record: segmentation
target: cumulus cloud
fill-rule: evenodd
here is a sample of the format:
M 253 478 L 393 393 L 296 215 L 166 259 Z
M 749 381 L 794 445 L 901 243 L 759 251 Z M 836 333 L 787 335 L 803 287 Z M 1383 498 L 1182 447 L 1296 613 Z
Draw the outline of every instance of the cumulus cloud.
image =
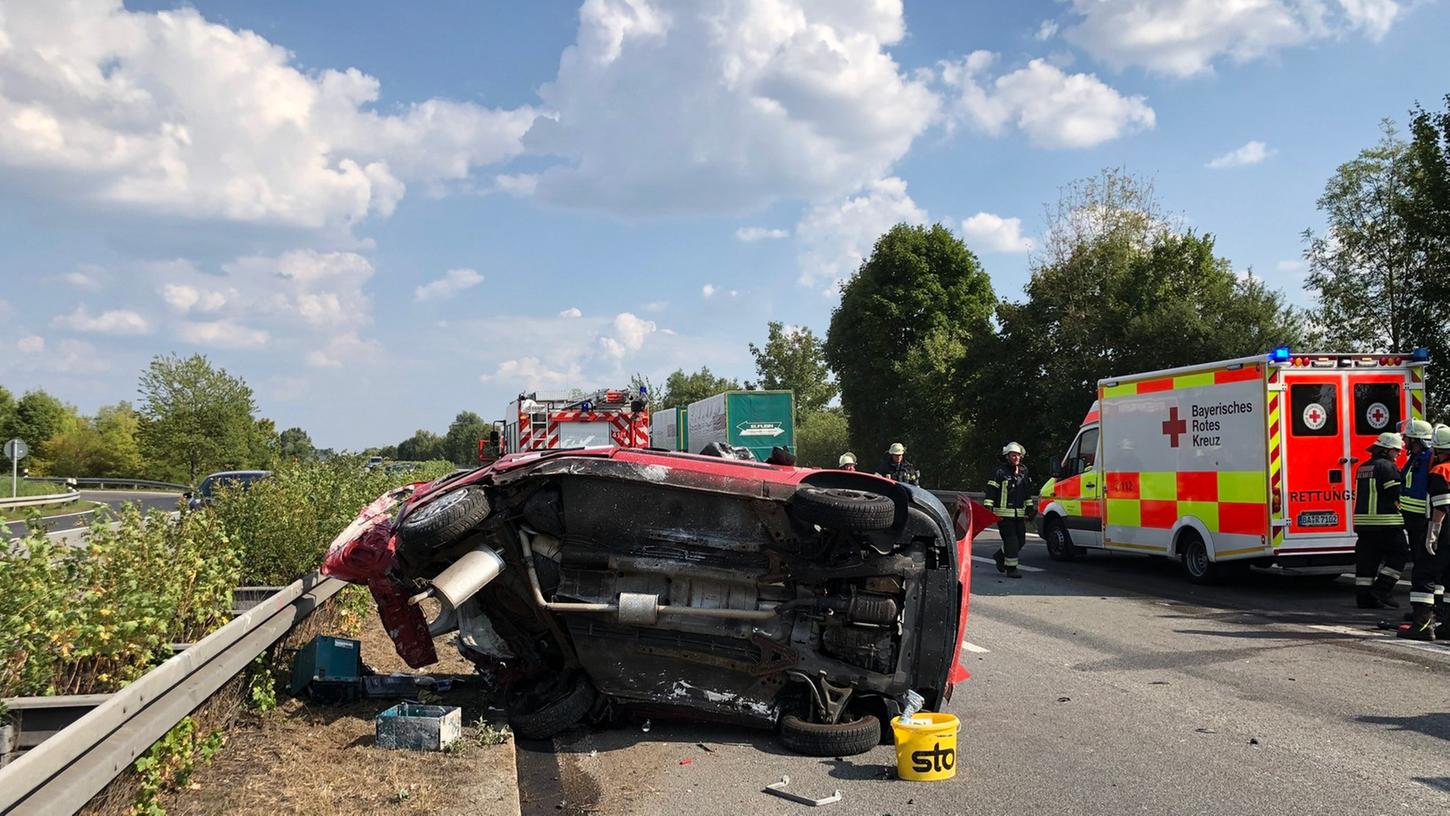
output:
M 52 321 L 53 326 L 78 332 L 124 336 L 149 335 L 153 330 L 151 323 L 135 311 L 127 310 L 108 310 L 92 316 L 86 305 L 80 304 L 71 313 L 55 317 Z
M 381 344 L 376 341 L 362 338 L 355 332 L 348 331 L 331 337 L 322 348 L 310 350 L 305 359 L 309 366 L 320 368 L 340 368 L 349 360 L 362 360 L 380 355 L 383 350 Z
M 1033 239 L 1021 235 L 1021 220 L 1015 217 L 1005 218 L 988 212 L 980 212 L 962 222 L 963 234 L 969 247 L 978 248 L 991 252 L 1006 253 L 1021 253 L 1030 252 L 1034 246 Z
M 195 322 L 188 321 L 180 323 L 177 329 L 177 336 L 187 342 L 202 346 L 229 349 L 250 349 L 263 347 L 267 344 L 270 336 L 267 331 L 253 328 L 228 320 Z
M 1223 169 L 1254 165 L 1260 163 L 1276 154 L 1276 150 L 1267 147 L 1266 143 L 1259 141 L 1250 141 L 1240 147 L 1212 159 L 1204 165 L 1210 169 Z
M 29 335 L 19 339 L 16 343 L 16 349 L 22 353 L 27 354 L 39 354 L 44 352 L 46 347 L 46 342 L 42 337 L 35 335 Z
M 601 338 L 601 343 L 612 356 L 621 357 L 628 353 L 640 351 L 648 336 L 658 330 L 655 322 L 642 319 L 631 313 L 625 312 L 617 315 L 613 321 L 613 335 Z
M 748 243 L 769 240 L 783 239 L 789 237 L 789 231 L 783 229 L 752 226 L 737 229 L 735 235 L 737 240 Z
M 807 211 L 795 230 L 801 249 L 798 260 L 800 269 L 799 282 L 806 286 L 818 286 L 826 282 L 825 293 L 834 295 L 839 284 L 856 271 L 880 235 L 897 223 L 923 224 L 928 216 L 908 195 L 906 181 L 891 176 L 875 182 L 859 194 L 815 205 Z
M 372 109 L 380 94 L 377 80 L 353 69 L 305 73 L 294 65 L 291 53 L 256 33 L 209 22 L 191 7 L 153 13 L 127 11 L 118 0 L 78 0 L 66 3 L 9 3 L 0 17 L 0 174 L 46 174 L 50 194 L 123 205 L 186 219 L 208 218 L 312 228 L 350 224 L 371 214 L 388 215 L 404 193 L 406 181 L 434 183 L 466 177 L 473 168 L 512 157 L 522 151 L 521 138 L 536 114 L 531 109 L 493 110 L 472 104 L 430 99 L 386 116 Z
M 185 313 L 193 310 L 206 313 L 215 312 L 227 304 L 227 295 L 221 291 L 209 290 L 202 290 L 190 285 L 169 283 L 162 286 L 160 293 L 164 301 L 177 312 Z
M 487 383 L 520 383 L 527 387 L 577 387 L 583 376 L 580 367 L 576 364 L 555 368 L 545 364 L 538 357 L 524 357 L 500 362 L 493 374 L 480 375 L 480 381 Z
M 60 280 L 69 286 L 85 291 L 96 291 L 104 288 L 103 276 L 104 272 L 100 268 L 86 265 L 79 269 L 60 276 Z
M 560 161 L 531 180 L 537 197 L 549 203 L 602 209 L 625 216 L 742 210 L 783 198 L 811 198 L 843 194 L 885 174 L 935 118 L 940 103 L 925 81 L 905 74 L 885 49 L 905 37 L 902 2 L 840 3 L 811 0 L 691 0 L 585 0 L 575 43 L 562 54 L 556 78 L 539 91 L 551 113 L 539 117 L 523 139 L 528 150 L 556 157 Z
M 940 80 L 955 94 L 950 106 L 953 121 L 961 121 L 988 135 L 1000 136 L 1013 126 L 1025 133 L 1034 145 L 1046 148 L 1087 148 L 1155 125 L 1156 115 L 1143 96 L 1125 96 L 1090 73 L 1069 74 L 1042 59 L 1031 60 L 1027 66 L 992 78 L 987 76 L 998 56 L 988 51 L 975 51 L 960 61 L 940 63 Z
M 1221 57 L 1241 64 L 1269 56 L 1286 48 L 1357 32 L 1378 42 L 1397 19 L 1404 3 L 1393 0 L 1241 0 L 1229 4 L 1220 0 L 1071 0 L 1070 26 L 1065 28 L 1066 39 L 1113 67 L 1140 66 L 1168 75 L 1189 76 L 1210 72 Z
M 704 298 L 711 298 L 717 293 L 717 287 L 711 283 L 705 283 L 702 288 L 702 294 Z
M 573 319 L 582 317 L 582 311 L 576 307 L 570 307 L 559 312 L 559 318 Z
M 484 278 L 480 273 L 470 268 L 460 268 L 450 270 L 442 277 L 423 285 L 416 287 L 414 294 L 415 301 L 420 302 L 435 299 L 452 295 L 478 285 L 483 282 Z

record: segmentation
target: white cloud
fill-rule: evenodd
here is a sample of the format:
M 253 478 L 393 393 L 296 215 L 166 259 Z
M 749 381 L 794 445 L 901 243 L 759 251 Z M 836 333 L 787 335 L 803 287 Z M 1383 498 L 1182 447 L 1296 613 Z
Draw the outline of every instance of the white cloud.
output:
M 908 195 L 906 181 L 893 177 L 873 182 L 864 192 L 842 199 L 818 204 L 807 211 L 794 231 L 800 244 L 799 265 L 800 269 L 799 282 L 807 286 L 817 286 L 825 281 L 827 294 L 835 294 L 840 283 L 856 272 L 880 235 L 897 223 L 923 224 L 928 216 Z
M 35 189 L 92 201 L 123 204 L 184 219 L 209 218 L 314 228 L 353 223 L 370 214 L 389 215 L 410 180 L 430 184 L 467 177 L 471 169 L 517 155 L 535 113 L 529 109 L 503 111 L 433 98 L 385 116 L 371 109 L 379 97 L 378 81 L 354 69 L 305 72 L 294 65 L 291 53 L 258 34 L 211 23 L 191 7 L 153 13 L 126 11 L 119 0 L 79 0 L 67 3 L 9 3 L 0 17 L 0 174 L 43 175 L 50 183 Z
M 1039 41 L 1045 41 L 1051 39 L 1058 33 L 1059 25 L 1055 20 L 1043 20 L 1040 25 L 1035 37 Z
M 308 365 L 319 368 L 340 368 L 349 360 L 360 360 L 377 357 L 383 353 L 383 346 L 376 341 L 363 339 L 356 332 L 344 332 L 329 339 L 324 348 L 310 350 L 305 358 Z
M 202 290 L 190 285 L 164 284 L 160 292 L 164 301 L 177 312 L 186 313 L 194 308 L 199 312 L 207 313 L 216 312 L 227 304 L 227 295 L 219 291 L 209 290 Z
M 559 312 L 559 318 L 572 319 L 582 317 L 582 311 L 576 307 L 570 307 Z
M 29 335 L 19 339 L 16 343 L 17 350 L 25 354 L 39 354 L 44 352 L 46 347 L 46 342 L 42 337 L 35 335 Z
M 716 286 L 710 282 L 703 285 L 702 290 L 703 297 L 707 299 L 713 297 L 716 293 L 718 291 Z
M 371 301 L 362 288 L 375 272 L 370 262 L 357 253 L 296 250 L 275 257 L 255 256 L 244 257 L 223 266 L 228 282 L 243 294 L 238 308 L 245 313 L 262 314 L 276 321 L 302 325 L 312 329 L 329 330 L 371 322 Z
M 737 240 L 748 243 L 767 240 L 783 239 L 789 237 L 790 231 L 783 229 L 752 226 L 738 228 L 735 234 Z
M 177 336 L 183 340 L 197 345 L 228 349 L 246 349 L 259 348 L 266 345 L 271 337 L 267 331 L 253 328 L 227 320 L 197 322 L 181 322 L 177 328 Z
M 518 359 L 512 359 L 500 362 L 493 374 L 480 375 L 480 380 L 486 383 L 519 383 L 523 387 L 577 387 L 583 380 L 582 372 L 577 364 L 570 365 L 560 368 L 553 368 L 543 363 L 536 357 L 526 357 Z
M 123 336 L 134 336 L 150 334 L 153 330 L 150 322 L 136 312 L 128 310 L 108 310 L 93 316 L 84 304 L 80 304 L 71 314 L 54 317 L 51 325 L 79 332 Z
M 97 291 L 105 287 L 102 279 L 103 269 L 86 265 L 75 271 L 66 273 L 60 277 L 60 280 L 71 287 L 85 291 Z
M 1143 96 L 1125 96 L 1090 73 L 1069 74 L 1044 60 L 1035 58 L 1022 68 L 990 79 L 985 75 L 996 61 L 996 54 L 977 50 L 959 62 L 941 62 L 941 81 L 957 95 L 950 106 L 953 117 L 989 135 L 1000 136 L 1012 125 L 1025 132 L 1034 145 L 1046 148 L 1087 148 L 1155 125 L 1156 115 Z
M 669 304 L 665 301 L 654 301 L 646 304 L 643 308 L 644 311 L 652 313 L 661 313 L 667 309 Z
M 639 351 L 643 346 L 648 336 L 657 330 L 657 323 L 639 318 L 631 313 L 625 312 L 617 315 L 613 321 L 614 336 L 602 338 L 607 349 L 614 357 L 622 356 L 626 353 Z
M 415 300 L 420 302 L 452 295 L 480 284 L 484 279 L 482 275 L 475 270 L 468 268 L 449 269 L 443 277 L 415 288 L 414 296 Z
M 556 78 L 539 91 L 552 112 L 537 119 L 523 140 L 530 151 L 557 157 L 561 162 L 537 175 L 535 195 L 549 203 L 603 209 L 622 216 L 744 210 L 783 198 L 811 198 L 843 194 L 885 174 L 935 118 L 940 103 L 925 81 L 905 74 L 885 49 L 905 37 L 902 2 L 841 3 L 816 0 L 699 0 L 689 3 L 654 0 L 585 0 L 575 43 L 563 52 Z
M 1175 76 L 1190 76 L 1212 71 L 1215 62 L 1225 57 L 1239 64 L 1270 56 L 1285 48 L 1359 32 L 1378 42 L 1397 19 L 1403 3 L 1392 0 L 1129 0 L 1070 0 L 1072 24 L 1064 30 L 1066 38 L 1097 58 L 1117 68 L 1136 66 Z
M 1259 141 L 1250 141 L 1240 147 L 1230 151 L 1207 162 L 1205 166 L 1210 169 L 1222 169 L 1254 165 L 1260 163 L 1276 154 L 1276 150 L 1267 147 L 1266 143 Z
M 1021 235 L 1021 222 L 1018 217 L 1006 218 L 987 212 L 980 212 L 962 222 L 963 234 L 969 247 L 982 249 L 986 251 L 1002 253 L 1021 253 L 1030 252 L 1034 247 L 1033 239 Z
M 1276 263 L 1276 270 L 1283 272 L 1302 272 L 1307 268 L 1307 264 L 1301 259 L 1293 259 L 1291 260 L 1281 260 Z

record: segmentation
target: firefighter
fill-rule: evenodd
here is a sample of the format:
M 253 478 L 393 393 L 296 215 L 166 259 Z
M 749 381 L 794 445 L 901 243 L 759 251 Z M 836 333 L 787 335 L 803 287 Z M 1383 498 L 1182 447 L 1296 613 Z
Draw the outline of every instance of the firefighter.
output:
M 915 467 L 905 458 L 905 446 L 898 441 L 890 445 L 887 451 L 887 457 L 877 469 L 876 473 L 902 483 L 919 484 L 919 474 Z
M 1003 447 L 1001 453 L 1003 463 L 998 466 L 988 482 L 984 505 L 999 517 L 997 525 L 1003 544 L 993 555 L 998 571 L 1010 578 L 1022 578 L 1019 568 L 1019 553 L 1025 545 L 1026 522 L 1033 498 L 1032 480 L 1024 463 L 1025 449 L 1014 441 Z
M 1429 513 L 1423 544 L 1417 549 L 1411 597 L 1413 618 L 1397 632 L 1402 637 L 1418 640 L 1450 639 L 1450 611 L 1446 608 L 1445 585 L 1450 569 L 1450 525 L 1445 522 L 1450 510 L 1450 426 L 1440 425 L 1433 428 L 1431 440 L 1432 455 L 1427 484 L 1427 497 Z M 1421 581 L 1421 556 L 1427 559 L 1426 575 L 1433 576 L 1425 582 Z
M 1400 474 L 1394 463 L 1397 453 L 1404 448 L 1399 434 L 1387 432 L 1379 435 L 1375 443 L 1368 448 L 1371 458 L 1359 466 L 1356 472 L 1353 524 L 1357 534 L 1355 579 L 1357 604 L 1360 608 L 1375 609 L 1398 606 L 1391 594 L 1406 560 L 1407 550 L 1404 534 L 1404 522 L 1398 506 L 1400 487 Z
M 1433 605 L 1434 589 L 1439 579 L 1439 570 L 1435 557 L 1426 551 L 1428 516 L 1427 491 L 1433 429 L 1429 423 L 1421 420 L 1411 420 L 1402 424 L 1402 437 L 1406 445 L 1407 458 L 1401 470 L 1400 506 L 1407 538 L 1410 560 L 1414 565 L 1411 577 L 1411 610 L 1404 619 L 1409 625 L 1400 626 L 1397 634 L 1401 637 L 1425 640 L 1432 631 L 1428 615 L 1420 616 L 1420 607 Z
M 838 467 L 840 470 L 851 471 L 853 472 L 857 470 L 857 460 L 854 454 L 848 451 L 842 454 L 838 460 Z

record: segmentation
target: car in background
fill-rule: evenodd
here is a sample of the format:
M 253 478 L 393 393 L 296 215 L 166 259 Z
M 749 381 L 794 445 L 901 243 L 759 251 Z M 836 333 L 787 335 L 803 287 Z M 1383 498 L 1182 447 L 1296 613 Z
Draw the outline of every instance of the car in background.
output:
M 211 474 L 203 479 L 196 491 L 182 494 L 187 501 L 188 509 L 194 510 L 211 503 L 220 489 L 226 488 L 246 490 L 253 483 L 271 475 L 273 471 L 263 470 L 239 470 L 237 471 L 224 471 Z
M 956 517 L 928 491 L 863 473 L 811 469 L 683 453 L 603 447 L 510 454 L 486 466 L 390 491 L 368 506 L 330 546 L 322 572 L 369 587 L 398 653 L 415 669 L 435 662 L 434 638 L 456 630 L 459 652 L 502 685 L 510 722 L 520 738 L 546 738 L 582 722 L 598 722 L 625 712 L 718 720 L 777 729 L 783 745 L 802 754 L 834 756 L 865 752 L 883 739 L 883 720 L 898 713 L 909 690 L 935 709 L 967 675 L 959 658 L 967 612 L 971 532 L 991 520 L 988 512 L 973 520 L 970 499 L 958 505 Z M 430 622 L 418 604 L 431 595 L 442 609 Z

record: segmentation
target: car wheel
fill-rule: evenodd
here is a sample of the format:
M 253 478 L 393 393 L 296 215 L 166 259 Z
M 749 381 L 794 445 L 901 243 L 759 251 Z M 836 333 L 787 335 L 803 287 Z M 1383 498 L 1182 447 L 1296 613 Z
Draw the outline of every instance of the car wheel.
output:
M 537 682 L 521 681 L 511 686 L 506 699 L 507 720 L 515 734 L 523 739 L 548 739 L 580 722 L 593 706 L 596 696 L 593 685 L 580 674 L 548 678 Z
M 1183 533 L 1183 539 L 1179 548 L 1181 563 L 1185 574 L 1189 581 L 1196 584 L 1205 585 L 1217 583 L 1221 576 L 1221 570 L 1210 560 L 1205 543 L 1198 533 L 1188 530 Z
M 845 533 L 862 533 L 889 529 L 895 521 L 896 505 L 888 496 L 856 490 L 837 488 L 826 489 L 802 485 L 791 498 L 789 505 L 791 515 L 799 522 Z
M 1048 522 L 1044 534 L 1044 540 L 1050 560 L 1062 562 L 1072 561 L 1076 559 L 1079 553 L 1077 547 L 1072 544 L 1064 524 L 1059 519 Z
M 438 549 L 451 544 L 464 536 L 487 517 L 492 508 L 483 489 L 476 487 L 465 487 L 437 498 L 402 520 L 399 529 L 402 539 L 411 547 Z
M 846 713 L 847 720 L 835 724 L 813 723 L 792 714 L 785 715 L 780 721 L 779 740 L 784 747 L 796 753 L 809 756 L 847 756 L 865 753 L 880 743 L 882 725 L 880 719 L 873 714 L 857 714 Z

